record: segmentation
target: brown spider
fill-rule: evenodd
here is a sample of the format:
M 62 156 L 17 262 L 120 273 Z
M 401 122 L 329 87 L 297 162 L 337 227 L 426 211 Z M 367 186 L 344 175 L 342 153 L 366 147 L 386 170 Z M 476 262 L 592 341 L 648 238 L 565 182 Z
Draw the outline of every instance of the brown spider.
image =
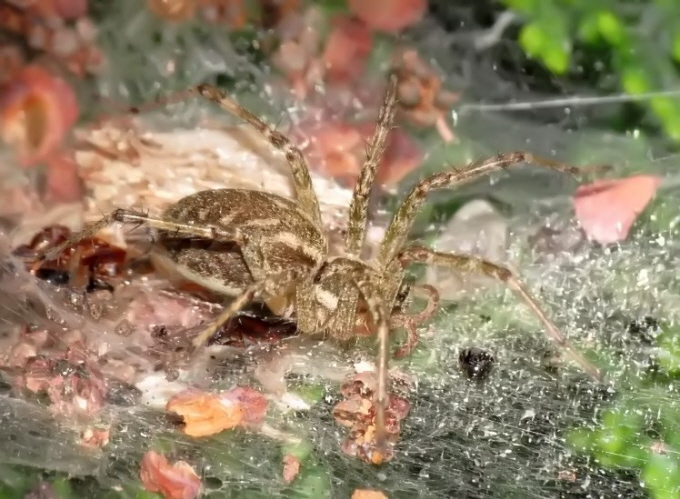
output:
M 158 254 L 190 280 L 233 299 L 223 312 L 193 340 L 194 348 L 203 347 L 218 329 L 251 301 L 261 298 L 276 314 L 295 317 L 301 333 L 327 335 L 342 341 L 353 338 L 359 326 L 377 330 L 379 346 L 376 400 L 376 449 L 384 448 L 390 328 L 403 327 L 410 331 L 410 348 L 415 340 L 415 323 L 424 317 L 406 315 L 400 311 L 406 267 L 419 263 L 440 265 L 464 272 L 480 272 L 504 282 L 530 307 L 543 324 L 549 337 L 595 379 L 599 379 L 599 372 L 566 340 L 515 276 L 506 268 L 472 256 L 442 253 L 420 246 L 404 246 L 415 217 L 430 191 L 467 183 L 487 174 L 520 163 L 531 162 L 543 167 L 575 174 L 578 169 L 524 152 L 513 152 L 474 162 L 464 169 L 450 169 L 426 178 L 410 191 L 391 221 L 377 258 L 373 261 L 362 261 L 360 254 L 366 235 L 368 198 L 395 114 L 397 77 L 392 74 L 367 157 L 351 201 L 344 255 L 328 256 L 328 240 L 321 221 L 319 206 L 304 156 L 285 136 L 271 128 L 218 89 L 208 85 L 199 85 L 181 94 L 203 96 L 241 119 L 265 137 L 273 147 L 282 152 L 290 166 L 295 188 L 295 201 L 267 192 L 228 188 L 198 192 L 181 199 L 156 218 L 136 211 L 119 209 L 83 230 L 42 257 L 49 260 L 66 248 L 114 223 L 145 224 L 154 234 Z M 377 451 L 374 462 L 380 462 L 381 451 Z M 433 295 L 430 308 L 437 303 Z

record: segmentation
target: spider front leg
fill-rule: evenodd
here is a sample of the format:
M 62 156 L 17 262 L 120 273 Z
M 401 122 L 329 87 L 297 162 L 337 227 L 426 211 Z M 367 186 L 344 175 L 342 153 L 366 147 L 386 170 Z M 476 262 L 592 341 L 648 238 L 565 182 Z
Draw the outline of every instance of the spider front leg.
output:
M 75 245 L 82 240 L 92 237 L 105 228 L 115 223 L 132 224 L 139 226 L 144 225 L 155 230 L 171 232 L 178 237 L 197 237 L 222 242 L 236 242 L 242 245 L 245 241 L 245 236 L 237 229 L 230 229 L 211 225 L 189 224 L 150 216 L 147 214 L 131 210 L 117 209 L 97 222 L 86 227 L 81 231 L 72 235 L 64 242 L 45 252 L 38 255 L 37 261 L 54 260 L 67 248 Z
M 317 225 L 321 226 L 321 219 L 319 203 L 314 191 L 307 161 L 298 147 L 294 146 L 286 136 L 273 129 L 248 110 L 239 105 L 236 101 L 214 86 L 203 84 L 188 90 L 217 104 L 224 110 L 246 122 L 252 128 L 263 136 L 274 148 L 283 153 L 291 169 L 298 202 Z
M 434 174 L 417 184 L 409 193 L 393 217 L 388 228 L 380 250 L 379 259 L 380 265 L 384 268 L 394 260 L 407 239 L 416 216 L 430 192 L 435 190 L 467 184 L 493 172 L 524 163 L 531 163 L 544 168 L 576 175 L 583 172 L 577 168 L 549 158 L 536 156 L 529 152 L 520 151 L 500 154 L 491 158 L 474 162 L 465 168 L 461 169 L 451 168 L 450 170 Z
M 396 112 L 396 101 L 398 80 L 396 74 L 391 73 L 383 104 L 380 110 L 377 124 L 358 180 L 355 185 L 349 209 L 347 237 L 345 246 L 347 254 L 354 257 L 359 257 L 364 244 L 366 229 L 369 198 L 379 164 L 383 157 L 387 145 L 387 141 Z M 355 321 L 358 290 L 352 287 L 342 291 L 339 298 L 338 311 L 336 315 L 335 326 L 337 330 L 349 333 Z
M 366 159 L 362 167 L 359 178 L 354 188 L 353 195 L 350 205 L 346 245 L 346 250 L 349 255 L 359 256 L 364 242 L 366 229 L 369 198 L 375 179 L 378 168 L 386 150 L 388 137 L 392 127 L 396 112 L 398 78 L 396 73 L 391 73 L 389 79 L 387 89 L 374 132 L 367 153 Z
M 548 336 L 559 348 L 563 350 L 590 376 L 598 382 L 602 382 L 603 378 L 599 370 L 582 355 L 562 334 L 541 308 L 536 300 L 514 274 L 507 268 L 477 257 L 438 252 L 424 247 L 414 246 L 405 249 L 399 254 L 398 258 L 403 268 L 414 263 L 421 263 L 431 265 L 437 265 L 461 272 L 479 272 L 503 282 L 518 295 L 521 300 L 528 306 L 542 323 Z
M 224 92 L 211 85 L 203 84 L 170 95 L 158 98 L 152 102 L 129 108 L 132 113 L 137 114 L 155 109 L 161 106 L 180 102 L 196 95 L 215 103 L 224 110 L 242 120 L 266 139 L 274 148 L 283 153 L 290 168 L 297 199 L 302 207 L 317 224 L 321 225 L 321 219 L 319 203 L 314 191 L 307 161 L 301 151 L 284 135 L 274 130 Z

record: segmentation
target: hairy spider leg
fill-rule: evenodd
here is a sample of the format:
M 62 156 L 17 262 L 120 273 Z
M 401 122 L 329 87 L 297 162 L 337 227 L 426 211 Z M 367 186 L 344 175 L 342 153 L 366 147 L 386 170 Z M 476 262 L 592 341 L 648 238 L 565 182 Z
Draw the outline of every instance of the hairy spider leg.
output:
M 405 249 L 399 254 L 398 258 L 404 268 L 415 263 L 419 263 L 445 267 L 456 271 L 469 273 L 476 272 L 496 279 L 504 283 L 519 296 L 522 301 L 529 307 L 537 318 L 541 321 L 548 336 L 559 348 L 564 350 L 588 375 L 598 382 L 602 382 L 603 378 L 599 370 L 582 355 L 562 334 L 541 308 L 537 301 L 515 275 L 507 268 L 480 258 L 472 256 L 438 252 L 421 246 L 412 246 Z
M 73 234 L 65 241 L 51 249 L 38 255 L 37 261 L 53 260 L 63 251 L 67 248 L 75 245 L 83 240 L 94 236 L 103 229 L 115 223 L 130 224 L 139 226 L 144 225 L 152 229 L 165 231 L 174 233 L 181 237 L 197 237 L 222 242 L 235 242 L 241 244 L 245 243 L 246 237 L 239 229 L 222 227 L 206 224 L 188 224 L 150 216 L 144 213 L 125 209 L 116 209 L 98 221 L 87 226 L 82 230 Z
M 346 240 L 346 253 L 352 256 L 360 256 L 365 237 L 368 214 L 369 197 L 374 183 L 378 167 L 384 155 L 387 145 L 387 139 L 392 128 L 396 112 L 398 79 L 396 74 L 392 73 L 389 78 L 387 89 L 380 109 L 377 123 L 367 151 L 366 159 L 362 167 L 359 179 L 355 185 L 349 210 L 347 235 Z
M 291 170 L 297 200 L 306 212 L 310 215 L 317 225 L 321 226 L 321 219 L 318 199 L 314 191 L 307 161 L 301 151 L 284 135 L 270 127 L 252 113 L 238 104 L 235 100 L 222 91 L 212 85 L 202 84 L 165 96 L 159 97 L 150 102 L 129 108 L 130 112 L 138 114 L 156 109 L 162 106 L 177 103 L 198 96 L 217 104 L 224 110 L 242 120 L 261 135 L 275 148 L 283 153 Z
M 438 308 L 440 300 L 440 296 L 437 290 L 433 286 L 425 284 L 413 285 L 412 290 L 420 289 L 427 294 L 427 303 L 424 309 L 416 313 L 408 313 L 401 311 L 393 314 L 390 318 L 390 330 L 404 328 L 408 334 L 406 343 L 395 351 L 394 358 L 402 358 L 410 355 L 417 345 L 419 341 L 419 336 L 417 330 L 418 325 L 430 319 L 436 312 Z
M 327 264 L 317 276 L 317 285 L 322 286 L 330 280 L 343 281 L 356 287 L 363 298 L 373 322 L 377 330 L 378 352 L 377 368 L 378 380 L 375 399 L 376 413 L 376 445 L 379 452 L 385 452 L 386 440 L 386 419 L 385 415 L 388 397 L 389 329 L 389 309 L 384 302 L 377 284 L 379 276 L 375 270 L 362 261 L 344 257 L 337 257 L 328 261 Z M 379 464 L 380 454 L 375 457 L 375 464 Z
M 188 90 L 217 104 L 224 110 L 244 121 L 252 128 L 263 136 L 274 148 L 283 153 L 291 169 L 297 201 L 312 219 L 317 226 L 322 227 L 322 224 L 318 199 L 314 191 L 307 161 L 302 153 L 286 136 L 270 127 L 252 113 L 238 104 L 235 100 L 214 86 L 203 84 Z
M 396 257 L 403 246 L 409 234 L 416 216 L 430 192 L 440 189 L 453 187 L 469 183 L 493 172 L 524 163 L 531 163 L 544 168 L 576 175 L 583 172 L 577 168 L 552 159 L 536 156 L 529 152 L 517 151 L 497 155 L 489 158 L 476 161 L 464 168 L 451 167 L 445 171 L 431 175 L 412 188 L 392 218 L 381 246 L 378 258 L 378 265 L 383 271 L 383 277 L 381 289 L 386 304 L 394 304 L 401 283 L 405 274 Z
M 416 216 L 431 191 L 467 184 L 493 172 L 524 163 L 530 163 L 540 167 L 576 175 L 583 172 L 577 168 L 566 164 L 562 162 L 534 155 L 529 152 L 519 151 L 499 154 L 491 158 L 475 161 L 463 169 L 452 168 L 446 171 L 434 174 L 423 180 L 412 189 L 400 206 L 390 222 L 379 255 L 381 266 L 387 266 L 396 256 L 404 244 L 409 234 Z
M 389 77 L 388 84 L 375 129 L 368 147 L 366 159 L 362 167 L 359 179 L 355 185 L 348 215 L 348 227 L 345 246 L 346 255 L 353 257 L 360 257 L 364 244 L 367 225 L 369 197 L 373 186 L 377 170 L 387 146 L 387 139 L 391 130 L 396 112 L 398 78 L 393 72 Z M 341 339 L 348 339 L 353 337 L 356 319 L 358 298 L 358 290 L 353 287 L 345 287 L 339 294 L 338 308 L 331 324 L 336 336 Z

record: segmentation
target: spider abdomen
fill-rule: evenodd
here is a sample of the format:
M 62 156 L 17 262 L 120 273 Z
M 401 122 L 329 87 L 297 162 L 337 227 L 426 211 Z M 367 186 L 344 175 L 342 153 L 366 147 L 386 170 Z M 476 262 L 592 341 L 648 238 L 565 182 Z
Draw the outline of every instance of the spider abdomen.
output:
M 157 240 L 165 255 L 183 277 L 222 294 L 233 296 L 240 293 L 255 280 L 262 280 L 272 273 L 296 269 L 311 271 L 320 266 L 327 256 L 328 244 L 323 232 L 295 202 L 271 193 L 241 189 L 221 189 L 198 192 L 183 198 L 167 209 L 163 215 L 164 220 L 186 224 L 214 227 L 220 229 L 238 229 L 248 238 L 242 243 L 221 241 L 199 238 L 188 238 L 169 231 L 157 231 Z

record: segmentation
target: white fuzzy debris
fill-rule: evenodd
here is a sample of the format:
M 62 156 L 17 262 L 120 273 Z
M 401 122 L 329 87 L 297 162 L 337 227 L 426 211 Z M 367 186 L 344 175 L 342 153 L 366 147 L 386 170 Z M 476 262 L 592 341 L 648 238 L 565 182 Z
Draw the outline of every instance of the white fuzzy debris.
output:
M 356 362 L 354 365 L 355 372 L 359 374 L 367 372 L 376 372 L 376 367 L 374 363 L 366 360 L 361 360 L 363 361 Z
M 281 411 L 281 412 L 285 413 L 293 411 L 307 411 L 312 407 L 306 402 L 298 395 L 294 393 L 290 392 L 284 392 L 281 396 L 274 399 L 274 401 Z
M 153 409 L 162 410 L 166 407 L 168 401 L 174 396 L 188 388 L 188 387 L 183 381 L 168 381 L 164 372 L 159 373 L 149 373 L 142 377 L 139 382 L 134 386 L 142 392 L 140 400 L 141 404 Z
M 152 214 L 160 214 L 167 206 L 185 196 L 201 190 L 228 188 L 258 189 L 290 198 L 294 195 L 289 169 L 280 153 L 274 151 L 259 135 L 244 127 L 179 129 L 168 132 L 142 132 L 143 125 L 123 130 L 112 125 L 106 125 L 96 130 L 79 132 L 79 141 L 82 145 L 75 155 L 87 190 L 86 207 L 86 220 L 90 222 L 99 219 L 102 215 L 120 207 L 142 209 Z M 322 218 L 329 231 L 345 227 L 352 191 L 339 185 L 331 179 L 312 171 L 312 180 L 321 204 Z

